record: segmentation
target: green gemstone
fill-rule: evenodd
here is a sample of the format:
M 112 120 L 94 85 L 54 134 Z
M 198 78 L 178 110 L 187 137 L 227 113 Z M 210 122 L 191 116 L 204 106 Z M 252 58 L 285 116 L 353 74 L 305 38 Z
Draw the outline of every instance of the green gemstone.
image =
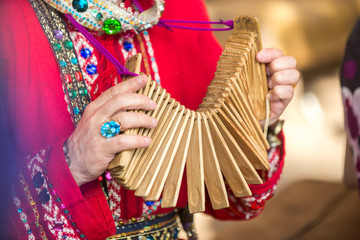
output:
M 56 52 L 60 52 L 61 50 L 61 45 L 58 43 L 54 43 L 53 46 L 54 51 Z
M 66 48 L 71 50 L 73 47 L 73 43 L 71 41 L 67 41 L 66 40 L 65 45 Z
M 77 92 L 72 89 L 70 89 L 69 92 L 69 96 L 72 100 L 73 99 L 77 96 Z
M 88 93 L 87 89 L 82 87 L 80 87 L 79 90 L 79 94 L 82 96 L 86 96 Z
M 106 33 L 112 35 L 117 34 L 121 29 L 121 22 L 114 18 L 109 18 L 111 19 L 108 19 L 104 22 L 103 29 L 105 32 Z
M 66 208 L 64 211 L 65 214 L 68 214 L 69 212 Z

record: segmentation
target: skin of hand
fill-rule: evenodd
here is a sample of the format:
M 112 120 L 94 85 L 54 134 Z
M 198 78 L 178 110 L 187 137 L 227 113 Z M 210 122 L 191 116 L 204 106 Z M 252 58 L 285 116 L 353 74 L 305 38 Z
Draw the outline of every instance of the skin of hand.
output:
M 145 127 L 146 128 L 154 128 L 157 123 L 156 119 L 150 117 L 143 113 L 128 112 L 127 110 L 139 109 L 146 110 L 154 110 L 156 106 L 155 102 L 145 96 L 134 93 L 146 84 L 147 80 L 146 76 L 141 75 L 118 84 L 105 92 L 87 106 L 81 120 L 73 133 L 67 141 L 69 150 L 68 155 L 71 160 L 70 170 L 78 186 L 82 185 L 95 179 L 103 173 L 106 169 L 116 153 L 130 149 L 147 147 L 151 144 L 151 139 L 147 137 L 135 135 L 127 135 L 121 134 L 109 139 L 103 137 L 100 133 L 101 125 L 111 119 L 121 122 L 121 131 L 131 128 Z M 294 92 L 294 86 L 298 83 L 300 74 L 296 67 L 296 61 L 294 57 L 289 56 L 285 56 L 281 50 L 274 48 L 269 48 L 258 52 L 256 57 L 259 62 L 266 64 L 266 71 L 268 78 L 268 86 L 270 90 L 270 106 L 271 110 L 270 119 L 270 125 L 277 122 L 281 114 L 292 99 Z
M 78 186 L 80 186 L 97 178 L 105 171 L 115 154 L 129 149 L 149 147 L 151 139 L 147 137 L 135 135 L 128 135 L 120 134 L 111 138 L 106 138 L 101 135 L 100 130 L 102 125 L 110 119 L 121 122 L 121 132 L 130 128 L 146 127 L 144 128 L 155 128 L 157 120 L 143 113 L 129 112 L 125 110 L 141 109 L 147 111 L 155 109 L 156 103 L 146 96 L 134 93 L 145 85 L 148 79 L 145 75 L 141 75 L 120 83 L 104 92 L 95 100 L 87 106 L 81 119 L 75 130 L 67 140 L 68 150 L 68 155 L 71 160 L 70 170 Z
M 280 116 L 290 102 L 293 97 L 294 93 L 294 88 L 297 84 L 299 80 L 300 76 L 299 72 L 296 68 L 297 63 L 295 58 L 291 56 L 285 56 L 281 50 L 274 48 L 268 48 L 262 50 L 257 53 L 256 57 L 259 62 L 266 64 L 266 72 L 268 80 L 268 85 L 270 93 L 270 116 L 269 125 L 275 124 L 279 119 Z M 261 125 L 263 125 L 265 121 L 260 121 Z

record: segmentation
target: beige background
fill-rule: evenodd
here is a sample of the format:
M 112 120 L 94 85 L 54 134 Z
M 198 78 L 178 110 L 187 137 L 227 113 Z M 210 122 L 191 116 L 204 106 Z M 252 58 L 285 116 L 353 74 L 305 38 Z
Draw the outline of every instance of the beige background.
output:
M 211 217 L 200 214 L 196 216 L 196 223 L 200 239 L 320 239 L 360 239 L 360 229 L 352 233 L 351 224 L 341 225 L 340 219 L 352 219 L 346 211 L 360 213 L 360 206 L 357 192 L 344 189 L 342 182 L 344 168 L 345 138 L 343 127 L 343 112 L 338 74 L 346 40 L 357 18 L 360 7 L 359 1 L 347 0 L 282 0 L 277 1 L 263 0 L 206 0 L 211 20 L 222 19 L 227 20 L 238 14 L 258 16 L 262 25 L 263 47 L 271 47 L 275 46 L 283 50 L 286 54 L 295 56 L 302 74 L 302 79 L 296 90 L 295 97 L 283 115 L 286 122 L 284 127 L 286 135 L 287 152 L 285 168 L 275 198 L 269 203 L 262 216 L 257 219 L 246 222 L 218 222 Z M 346 207 L 338 211 L 341 216 L 335 215 L 335 204 L 339 198 Z M 214 33 L 222 44 L 231 33 L 226 32 Z M 333 235 L 330 230 L 335 224 L 339 230 Z M 357 222 L 352 225 L 360 226 L 360 217 L 356 216 Z M 347 236 L 343 232 L 356 235 L 356 238 Z M 325 211 L 331 213 L 323 217 Z M 337 221 L 331 222 L 331 216 Z M 304 238 L 295 238 L 299 234 Z

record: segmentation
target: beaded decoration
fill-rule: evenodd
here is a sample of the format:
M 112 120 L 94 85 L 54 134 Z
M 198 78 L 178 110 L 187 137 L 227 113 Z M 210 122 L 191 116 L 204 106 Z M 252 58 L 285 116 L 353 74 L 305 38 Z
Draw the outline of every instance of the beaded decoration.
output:
M 88 28 L 97 31 L 102 30 L 111 35 L 126 31 L 132 30 L 137 33 L 148 29 L 157 24 L 161 15 L 164 10 L 164 0 L 156 0 L 153 6 L 149 9 L 140 13 L 137 11 L 133 12 L 131 7 L 126 8 L 125 3 L 116 3 L 119 1 L 113 0 L 56 0 L 58 1 L 50 0 L 43 0 L 47 3 L 59 11 L 66 14 L 71 14 L 79 23 Z
M 86 87 L 79 64 L 79 62 L 72 42 L 63 19 L 61 17 L 53 8 L 49 7 L 42 1 L 30 0 L 31 3 L 47 37 L 53 49 L 54 54 L 58 62 L 63 82 L 64 89 L 67 94 L 68 100 L 70 103 L 70 110 L 72 114 L 75 125 L 79 122 L 86 106 L 90 103 L 90 99 Z M 96 73 L 96 66 L 92 65 L 90 67 L 92 72 Z

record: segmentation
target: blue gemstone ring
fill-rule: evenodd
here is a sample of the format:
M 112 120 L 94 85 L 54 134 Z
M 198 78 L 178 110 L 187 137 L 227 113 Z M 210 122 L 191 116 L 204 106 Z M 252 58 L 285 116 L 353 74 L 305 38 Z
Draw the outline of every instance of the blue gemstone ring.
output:
M 119 134 L 121 127 L 121 123 L 118 121 L 110 120 L 106 122 L 101 126 L 101 135 L 107 138 L 111 138 Z

